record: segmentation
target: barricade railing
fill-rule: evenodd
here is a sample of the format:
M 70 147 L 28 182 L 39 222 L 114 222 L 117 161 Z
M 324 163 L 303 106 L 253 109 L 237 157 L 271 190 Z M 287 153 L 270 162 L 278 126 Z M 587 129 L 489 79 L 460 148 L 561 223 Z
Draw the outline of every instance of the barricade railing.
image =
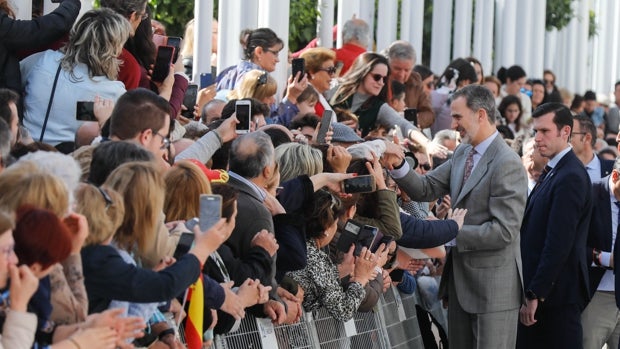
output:
M 218 349 L 257 348 L 273 349 L 311 348 L 332 349 L 353 349 L 362 348 L 366 349 L 417 348 L 424 349 L 418 325 L 415 308 L 417 296 L 401 294 L 395 287 L 391 287 L 380 299 L 373 311 L 364 313 L 356 313 L 353 319 L 344 323 L 335 319 L 329 315 L 326 309 L 322 308 L 308 313 L 304 312 L 300 322 L 290 325 L 273 326 L 269 319 L 256 318 L 248 314 L 242 321 L 239 329 L 233 333 L 215 336 L 214 347 Z

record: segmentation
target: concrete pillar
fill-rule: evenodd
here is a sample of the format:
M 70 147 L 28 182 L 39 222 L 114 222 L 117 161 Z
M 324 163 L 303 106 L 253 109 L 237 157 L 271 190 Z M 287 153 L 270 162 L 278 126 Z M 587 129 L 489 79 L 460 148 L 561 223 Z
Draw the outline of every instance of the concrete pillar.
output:
M 375 46 L 375 33 L 373 29 L 375 26 L 375 10 L 376 12 L 375 6 L 370 4 L 367 0 L 361 0 L 360 3 L 359 15 L 356 17 L 365 21 L 368 25 L 370 29 L 370 34 L 369 32 L 370 39 L 367 48 L 367 50 L 372 52 L 376 51 Z
M 535 76 L 532 72 L 530 64 L 530 53 L 532 50 L 533 24 L 532 16 L 534 15 L 532 11 L 534 0 L 520 0 L 517 5 L 517 12 L 512 16 L 516 16 L 519 20 L 516 31 L 514 34 L 515 44 L 515 63 L 521 66 L 526 72 L 528 76 Z
M 411 22 L 410 27 L 411 31 L 410 38 L 410 42 L 414 48 L 416 52 L 417 58 L 417 64 L 422 64 L 423 54 L 423 39 L 424 17 L 424 0 L 411 0 L 407 3 L 411 3 Z
M 484 2 L 485 5 L 483 11 L 484 17 L 483 19 L 484 23 L 482 39 L 481 52 L 480 56 L 477 57 L 482 64 L 485 74 L 486 75 L 490 75 L 494 72 L 493 65 L 493 54 L 494 48 L 493 46 L 495 33 L 493 31 L 495 15 L 495 0 L 478 0 Z
M 598 93 L 603 91 L 603 86 L 605 85 L 606 79 L 603 75 L 608 71 L 608 67 L 606 65 L 606 56 L 607 32 L 608 29 L 605 16 L 604 14 L 608 11 L 607 1 L 595 0 L 593 6 L 594 10 L 596 13 L 596 22 L 599 32 L 596 36 L 589 40 L 591 46 L 590 55 L 593 63 L 589 72 L 591 77 L 591 81 L 588 85 L 588 88 L 593 90 Z
M 258 21 L 257 13 L 258 3 L 253 0 L 228 0 L 219 2 L 218 29 L 218 60 L 217 58 L 218 73 L 229 66 L 238 64 L 242 56 L 242 47 L 238 44 L 241 31 L 244 29 L 256 29 Z
M 332 30 L 334 23 L 334 9 L 335 5 L 334 0 L 318 0 L 318 9 L 319 15 L 317 19 L 317 36 L 319 39 L 318 45 L 323 47 L 332 48 L 333 44 L 333 37 Z
M 558 69 L 558 65 L 555 59 L 557 53 L 556 51 L 558 48 L 557 44 L 559 37 L 558 29 L 554 28 L 551 30 L 545 32 L 544 58 L 544 69 L 551 69 L 556 75 L 556 86 L 558 83 L 558 78 L 557 74 L 559 73 Z
M 501 33 L 500 38 L 502 42 L 502 58 L 501 62 L 502 66 L 508 68 L 516 63 L 516 46 L 517 26 L 517 1 L 509 0 L 505 2 L 502 15 L 503 20 L 500 22 L 500 31 L 497 33 Z
M 494 31 L 497 35 L 494 36 L 494 62 L 493 73 L 496 74 L 498 70 L 502 67 L 504 54 L 503 49 L 503 44 L 502 35 L 499 34 L 503 32 L 503 16 L 505 4 L 506 0 L 495 0 L 495 18 Z
M 460 0 L 455 2 L 454 19 L 453 47 L 452 58 L 454 59 L 460 57 L 467 57 L 471 55 L 471 43 L 472 21 L 472 13 L 473 9 L 471 0 Z
M 440 74 L 446 68 L 450 61 L 451 28 L 452 20 L 452 0 L 435 0 L 433 4 L 433 16 L 431 40 L 431 70 Z
M 545 41 L 546 35 L 543 34 L 546 33 L 545 25 L 546 27 L 546 0 L 537 0 L 533 2 L 533 24 L 530 57 L 531 72 L 527 71 L 530 76 L 542 79 L 545 67 L 544 64 L 544 55 L 546 43 Z
M 379 0 L 377 21 L 376 46 L 376 51 L 379 52 L 387 48 L 392 42 L 396 40 L 397 36 L 396 34 L 397 30 L 398 6 L 398 0 Z
M 588 44 L 589 18 L 588 14 L 589 12 L 589 7 L 588 0 L 579 0 L 575 3 L 578 7 L 576 13 L 578 14 L 582 14 L 578 20 L 577 27 L 577 36 L 575 37 L 577 46 L 576 49 L 576 64 L 573 71 L 576 75 L 575 80 L 575 88 L 580 91 L 584 91 L 587 87 L 588 71 L 589 73 L 588 64 L 588 58 L 589 50 L 587 50 Z
M 361 4 L 360 0 L 338 0 L 338 4 L 337 23 L 338 27 L 337 48 L 341 48 L 343 44 L 342 39 L 342 27 L 346 21 L 350 20 L 355 16 L 356 18 L 360 18 L 360 12 Z
M 412 18 L 412 2 L 408 1 L 403 1 L 405 2 L 401 2 L 400 15 L 400 32 L 398 38 L 405 41 L 412 42 L 412 25 L 413 27 Z
M 609 45 L 611 52 L 609 56 L 610 62 L 608 66 L 610 70 L 608 75 L 612 82 L 605 93 L 610 93 L 614 91 L 615 82 L 619 80 L 619 71 L 618 60 L 620 57 L 620 49 L 618 43 L 620 39 L 619 29 L 620 31 L 620 25 L 616 19 L 620 17 L 620 3 L 616 1 L 613 1 L 610 10 L 607 14 L 608 18 L 608 22 L 610 25 L 610 30 Z M 612 101 L 615 98 L 611 97 Z
M 282 96 L 287 85 L 288 71 L 288 54 L 289 24 L 290 0 L 259 0 L 259 15 L 258 26 L 271 28 L 284 43 L 283 48 L 279 55 L 280 63 L 278 63 L 274 72 L 270 73 L 276 80 L 278 85 L 278 89 L 277 96 Z
M 193 63 L 192 75 L 190 78 L 195 83 L 200 84 L 200 74 L 205 73 L 211 73 L 212 28 L 214 7 L 213 0 L 196 0 L 194 4 L 194 28 Z

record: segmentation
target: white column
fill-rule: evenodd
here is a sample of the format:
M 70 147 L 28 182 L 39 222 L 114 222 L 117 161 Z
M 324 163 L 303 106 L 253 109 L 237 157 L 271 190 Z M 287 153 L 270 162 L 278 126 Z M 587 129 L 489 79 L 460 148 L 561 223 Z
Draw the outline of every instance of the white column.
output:
M 505 2 L 502 15 L 503 21 L 500 21 L 500 31 L 499 31 L 502 42 L 502 57 L 501 64 L 506 68 L 508 68 L 516 63 L 516 46 L 517 24 L 517 1 L 509 0 Z
M 495 0 L 495 16 L 496 20 L 494 26 L 494 31 L 497 35 L 494 36 L 494 72 L 496 73 L 503 64 L 503 39 L 501 34 L 504 30 L 503 25 L 503 16 L 505 4 L 505 0 Z
M 598 35 L 589 40 L 592 47 L 590 54 L 593 63 L 590 69 L 591 82 L 587 87 L 598 93 L 602 93 L 607 80 L 604 75 L 608 73 L 608 66 L 606 65 L 607 57 L 606 58 L 607 52 L 605 45 L 607 45 L 608 30 L 605 14 L 608 10 L 607 1 L 596 0 L 593 7 L 596 14 L 596 24 L 598 28 Z
M 200 74 L 205 73 L 211 73 L 212 28 L 214 7 L 213 4 L 213 0 L 196 0 L 194 4 L 194 27 L 193 64 L 192 75 L 190 78 L 194 82 L 200 84 Z
M 452 0 L 435 0 L 433 4 L 433 16 L 431 40 L 431 70 L 440 74 L 446 68 L 450 61 L 451 28 L 452 18 Z
M 611 3 L 610 11 L 607 14 L 608 18 L 608 22 L 610 25 L 610 29 L 609 46 L 611 50 L 609 57 L 610 61 L 608 66 L 609 70 L 610 84 L 605 91 L 605 93 L 611 93 L 614 89 L 615 82 L 618 80 L 618 72 L 619 70 L 617 64 L 619 57 L 620 49 L 618 43 L 620 36 L 618 32 L 620 29 L 620 25 L 617 20 L 617 19 L 620 14 L 620 4 L 617 0 Z M 613 100 L 612 96 L 611 100 Z
M 564 33 L 563 44 L 565 48 L 563 55 L 557 58 L 566 57 L 566 59 L 563 65 L 563 74 L 566 79 L 566 84 L 567 88 L 575 93 L 584 94 L 583 90 L 577 88 L 576 77 L 575 71 L 580 68 L 577 65 L 577 49 L 578 45 L 576 44 L 578 32 L 578 18 L 573 18 L 568 25 Z M 577 0 L 571 4 L 575 12 L 578 11 L 578 7 Z M 584 46 L 583 50 L 586 50 Z
M 360 11 L 361 5 L 360 0 L 338 0 L 338 4 L 337 23 L 338 27 L 337 48 L 339 48 L 343 45 L 342 38 L 342 27 L 345 22 L 353 18 L 354 15 L 356 18 L 360 18 Z
M 230 66 L 238 64 L 242 56 L 242 49 L 239 43 L 240 34 L 242 29 L 246 28 L 245 19 L 242 23 L 240 12 L 242 8 L 242 0 L 227 0 L 219 3 L 218 28 L 218 52 L 217 59 L 218 73 Z
M 412 2 L 408 1 L 403 1 L 405 2 L 401 2 L 400 13 L 400 32 L 398 38 L 405 41 L 410 42 L 412 41 L 412 25 L 413 27 L 412 18 Z
M 620 48 L 616 46 L 616 55 L 614 59 L 615 70 L 615 74 L 613 75 L 614 79 L 614 85 L 616 81 L 620 80 Z M 618 2 L 614 2 L 615 6 L 615 18 L 620 18 L 620 5 Z M 615 31 L 615 35 L 620 35 L 618 34 L 618 30 L 620 30 L 620 28 L 618 28 L 618 22 L 616 19 L 614 22 L 614 27 L 619 29 L 614 29 Z M 620 40 L 620 37 L 617 36 L 616 43 Z
M 379 52 L 387 48 L 392 42 L 396 40 L 398 9 L 398 0 L 379 0 L 378 13 L 377 19 L 376 52 Z
M 259 0 L 259 15 L 258 26 L 271 28 L 283 42 L 284 46 L 279 56 L 280 62 L 277 64 L 275 72 L 269 73 L 276 79 L 278 86 L 277 96 L 282 96 L 286 86 L 288 70 L 288 54 L 289 24 L 290 0 Z
M 528 76 L 537 76 L 532 74 L 529 60 L 532 49 L 533 23 L 532 19 L 533 15 L 532 9 L 534 0 L 520 0 L 517 5 L 517 11 L 513 16 L 519 19 L 518 31 L 513 34 L 515 39 L 515 58 L 514 62 L 522 67 L 526 72 Z
M 319 40 L 318 45 L 323 47 L 332 48 L 333 44 L 333 37 L 332 30 L 334 23 L 334 0 L 318 0 L 318 10 L 320 15 L 317 18 L 317 32 Z
M 16 19 L 25 20 L 30 20 L 32 16 L 32 1 L 21 1 L 18 3 L 13 3 L 13 7 L 16 17 Z
M 411 9 L 411 27 L 410 42 L 414 48 L 416 52 L 417 60 L 417 64 L 422 64 L 423 54 L 423 39 L 424 17 L 424 0 L 411 0 L 405 2 L 409 2 L 412 4 Z
M 474 30 L 472 38 L 472 56 L 477 57 L 475 58 L 481 57 L 482 51 L 482 45 L 483 33 L 487 32 L 489 28 L 485 28 L 485 23 L 484 19 L 485 11 L 485 1 L 480 0 L 476 2 L 474 12 Z
M 558 75 L 559 71 L 557 71 L 558 67 L 557 63 L 555 59 L 557 53 L 556 51 L 558 48 L 557 43 L 559 39 L 559 34 L 556 28 L 552 28 L 554 29 L 545 32 L 544 58 L 544 69 L 551 69 L 556 75 L 556 84 L 558 84 Z
M 483 10 L 484 16 L 483 20 L 484 26 L 482 29 L 483 33 L 482 37 L 481 54 L 477 57 L 482 64 L 486 76 L 487 75 L 491 75 L 496 71 L 493 68 L 493 52 L 494 48 L 493 46 L 495 33 L 493 32 L 495 13 L 495 0 L 477 0 L 479 1 L 483 1 L 485 5 Z
M 589 71 L 588 66 L 588 58 L 589 50 L 583 48 L 588 48 L 589 15 L 588 17 L 589 9 L 588 0 L 580 0 L 577 2 L 578 8 L 576 12 L 578 14 L 582 14 L 581 18 L 579 18 L 577 26 L 577 36 L 575 37 L 577 46 L 576 51 L 577 55 L 577 59 L 574 71 L 576 75 L 575 82 L 575 86 L 578 91 L 584 91 L 587 87 L 587 75 Z
M 367 47 L 367 51 L 374 52 L 375 50 L 375 33 L 373 28 L 375 27 L 374 23 L 375 19 L 375 6 L 369 6 L 371 5 L 365 2 L 368 0 L 361 0 L 360 3 L 359 15 L 356 17 L 365 21 L 368 25 L 370 29 L 369 34 L 370 39 Z
M 471 42 L 472 20 L 472 0 L 460 0 L 455 2 L 454 30 L 453 37 L 453 48 L 452 57 L 453 59 L 461 57 L 462 58 L 467 57 L 471 55 Z
M 546 31 L 545 27 L 546 25 L 546 0 L 537 0 L 533 2 L 533 24 L 531 45 L 530 60 L 531 71 L 527 71 L 529 76 L 542 79 L 545 67 L 544 64 L 544 55 L 546 42 L 545 41 L 546 37 L 544 34 Z
M 43 3 L 43 14 L 47 14 L 51 12 L 56 9 L 59 5 L 59 3 L 52 3 L 51 0 L 44 0 Z M 23 3 L 26 1 L 22 1 L 19 3 Z

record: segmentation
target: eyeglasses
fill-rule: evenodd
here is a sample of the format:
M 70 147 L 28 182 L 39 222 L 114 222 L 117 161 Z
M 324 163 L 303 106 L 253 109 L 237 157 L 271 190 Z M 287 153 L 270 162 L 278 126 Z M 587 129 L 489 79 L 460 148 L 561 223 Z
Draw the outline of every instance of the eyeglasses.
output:
M 370 75 L 375 82 L 380 82 L 378 81 L 382 80 L 384 84 L 387 84 L 388 78 L 388 76 L 384 76 L 380 74 L 370 74 Z
M 97 188 L 101 194 L 104 199 L 106 203 L 106 205 L 105 209 L 107 210 L 109 207 L 113 205 L 113 202 L 111 198 L 107 192 L 102 188 L 101 187 L 97 187 Z
M 419 164 L 419 167 L 426 171 L 432 170 L 431 169 L 431 165 L 427 163 L 423 163 L 425 164 Z
M 170 140 L 166 137 L 158 132 L 155 133 L 162 138 L 162 145 L 160 148 L 161 150 L 165 150 L 169 149 L 170 145 Z
M 265 72 L 259 76 L 257 80 L 258 82 L 258 86 L 260 86 L 266 84 L 268 79 L 268 74 L 265 70 Z
M 14 244 L 9 246 L 1 248 L 0 249 L 0 254 L 4 255 L 7 259 L 11 257 L 14 252 L 14 248 L 15 246 Z
M 269 52 L 276 56 L 276 57 L 279 56 L 280 51 L 276 51 L 269 49 L 265 49 L 265 51 Z
M 337 69 L 335 66 L 331 66 L 327 68 L 321 68 L 317 70 L 322 71 L 324 71 L 328 73 L 330 75 L 334 75 L 336 73 Z

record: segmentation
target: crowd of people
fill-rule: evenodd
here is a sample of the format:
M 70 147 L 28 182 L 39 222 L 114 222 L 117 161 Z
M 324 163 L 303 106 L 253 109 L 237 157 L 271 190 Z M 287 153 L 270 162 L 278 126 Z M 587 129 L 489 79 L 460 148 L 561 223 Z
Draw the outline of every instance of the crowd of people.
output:
M 615 348 L 619 346 L 620 326 L 615 290 L 616 232 L 620 211 L 620 161 L 618 157 L 620 82 L 615 85 L 616 104 L 609 105 L 590 90 L 581 96 L 557 87 L 552 70 L 532 79 L 518 64 L 487 76 L 475 57 L 455 58 L 440 75 L 417 63 L 412 44 L 398 40 L 380 52 L 367 52 L 371 28 L 358 18 L 343 24 L 344 47 L 334 50 L 311 45 L 289 56 L 303 58 L 304 70 L 288 77 L 282 97 L 271 71 L 286 63 L 283 40 L 267 27 L 241 32 L 242 58 L 237 66 L 223 67 L 214 84 L 198 90 L 195 106 L 183 104 L 190 86 L 193 21 L 189 23 L 183 48 L 161 83 L 151 79 L 158 48 L 152 35 L 165 35 L 165 28 L 151 19 L 146 0 L 100 0 L 101 7 L 79 16 L 80 0 L 61 0 L 57 9 L 27 21 L 17 21 L 7 0 L 0 0 L 0 232 L 1 348 L 183 348 L 178 330 L 182 327 L 189 349 L 210 345 L 214 335 L 235 332 L 246 313 L 270 319 L 276 325 L 300 322 L 302 312 L 324 307 L 333 318 L 346 323 L 358 312 L 370 312 L 391 285 L 406 293 L 417 293 L 426 312 L 447 306 L 447 318 L 440 319 L 454 348 Z M 201 231 L 202 200 L 208 194 L 220 199 L 219 219 Z M 239 132 L 238 102 L 250 106 L 250 130 Z M 76 118 L 82 102 L 92 102 L 94 118 L 87 122 Z M 352 192 L 345 183 L 368 178 L 370 186 Z M 204 58 L 216 63 L 217 46 Z M 319 135 L 323 121 L 331 123 L 326 134 Z M 361 231 L 375 234 L 364 241 Z

